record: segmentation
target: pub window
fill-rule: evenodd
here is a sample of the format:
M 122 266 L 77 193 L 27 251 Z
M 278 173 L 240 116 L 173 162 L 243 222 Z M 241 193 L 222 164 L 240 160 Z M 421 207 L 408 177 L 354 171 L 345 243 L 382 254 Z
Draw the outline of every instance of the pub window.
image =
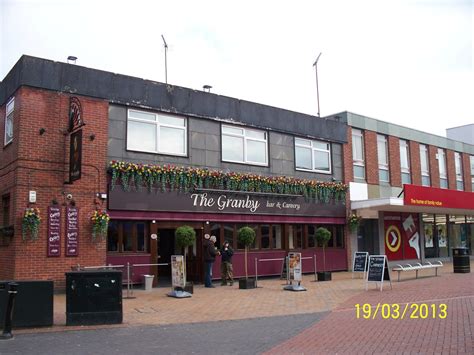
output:
M 131 222 L 127 222 L 123 223 L 123 234 L 122 251 L 126 252 L 133 251 L 133 223 Z
M 187 132 L 186 119 L 182 117 L 164 114 L 133 110 L 128 110 L 127 131 L 127 149 L 145 152 L 184 156 L 187 154 Z
M 448 189 L 448 180 L 446 166 L 446 157 L 444 149 L 438 148 L 438 152 L 437 155 L 439 171 L 440 183 L 440 188 Z
M 317 243 L 316 242 L 315 231 L 316 233 L 316 227 L 313 225 L 309 225 L 308 228 L 308 248 L 312 248 L 316 247 Z
M 330 143 L 320 141 L 295 138 L 295 161 L 297 170 L 306 170 L 324 173 L 331 173 L 331 154 Z
M 109 223 L 107 237 L 107 252 L 136 252 L 140 253 L 149 252 L 148 227 L 147 223 L 143 222 L 121 221 L 110 221 Z
M 377 135 L 377 152 L 378 156 L 379 176 L 379 182 L 389 182 L 389 168 L 388 157 L 387 140 L 386 136 L 381 135 Z
M 303 225 L 290 225 L 288 228 L 288 237 L 289 249 L 300 249 L 302 248 L 303 236 Z
M 216 238 L 215 246 L 219 248 L 223 243 L 221 244 L 222 239 L 221 236 L 221 225 L 219 224 L 213 224 L 210 231 L 211 235 L 215 236 Z M 233 238 L 229 239 L 229 242 L 232 246 L 232 239 Z
M 6 145 L 13 141 L 13 127 L 14 123 L 13 119 L 14 105 L 14 98 L 11 98 L 8 102 L 6 106 L 5 122 L 5 126 L 4 145 Z
M 222 161 L 259 165 L 268 165 L 267 148 L 268 144 L 267 139 L 267 132 L 259 130 L 245 128 L 233 126 L 222 125 Z
M 420 144 L 420 158 L 421 172 L 422 186 L 430 186 L 430 179 L 429 164 L 429 160 L 428 149 L 426 145 L 424 145 Z
M 400 156 L 401 170 L 402 184 L 410 184 L 411 182 L 410 165 L 410 155 L 408 142 L 405 140 L 400 140 Z
M 234 248 L 236 247 L 236 245 L 234 241 L 234 225 L 232 224 L 224 224 L 223 227 L 223 234 L 224 240 L 225 240 L 229 241 L 230 245 Z
M 136 223 L 136 232 L 137 246 L 136 250 L 139 251 L 144 252 L 148 250 L 147 245 L 148 239 L 146 236 L 146 227 L 144 223 Z
M 9 194 L 2 196 L 2 218 L 3 226 L 9 226 L 10 224 L 10 196 Z
M 110 252 L 118 252 L 119 250 L 119 223 L 116 221 L 110 221 L 108 226 L 107 241 L 107 250 Z
M 456 182 L 456 186 L 457 190 L 463 191 L 464 189 L 463 176 L 463 172 L 461 154 L 457 152 L 454 153 L 455 161 L 455 166 Z
M 282 247 L 282 230 L 281 225 L 272 225 L 272 248 L 275 249 L 281 249 Z
M 261 236 L 261 249 L 269 249 L 270 247 L 270 226 L 268 225 L 262 225 L 260 226 Z
M 365 170 L 364 151 L 364 147 L 363 134 L 361 130 L 356 129 L 352 129 L 352 146 L 353 162 L 353 166 L 354 178 L 365 179 Z

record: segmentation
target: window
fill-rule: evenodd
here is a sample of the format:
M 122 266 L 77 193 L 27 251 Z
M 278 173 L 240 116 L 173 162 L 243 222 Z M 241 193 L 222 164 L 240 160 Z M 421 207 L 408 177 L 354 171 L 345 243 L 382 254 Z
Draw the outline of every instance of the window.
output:
M 409 146 L 407 141 L 405 140 L 400 140 L 400 156 L 401 168 L 402 184 L 410 184 L 411 182 L 410 165 L 410 161 Z
M 429 159 L 427 146 L 425 145 L 420 144 L 420 158 L 421 172 L 422 186 L 431 186 L 430 182 L 429 163 Z
M 474 156 L 470 156 L 470 163 L 471 179 L 471 188 L 474 193 Z
M 457 190 L 463 191 L 464 189 L 463 176 L 462 161 L 461 154 L 457 152 L 454 153 L 455 160 L 455 164 L 456 182 L 456 186 Z
M 13 141 L 13 127 L 14 121 L 13 123 L 14 102 L 14 98 L 10 99 L 12 100 L 9 100 L 6 106 L 5 124 L 5 128 L 4 145 L 6 145 Z
M 308 228 L 308 248 L 313 248 L 317 246 L 315 234 L 316 230 L 317 227 L 313 225 L 309 225 Z
M 353 160 L 354 178 L 365 179 L 365 173 L 364 152 L 363 135 L 361 130 L 356 129 L 352 129 L 352 146 Z
M 268 225 L 262 225 L 260 226 L 261 234 L 261 249 L 269 249 L 270 247 L 270 226 Z
M 326 173 L 331 173 L 331 158 L 330 143 L 319 141 L 295 138 L 295 149 L 296 169 L 301 170 L 307 170 Z
M 303 236 L 303 225 L 290 225 L 288 228 L 288 237 L 289 249 L 300 249 L 302 248 Z
M 272 225 L 272 248 L 275 249 L 281 249 L 282 247 L 282 230 L 281 225 Z
M 377 135 L 377 152 L 378 156 L 379 176 L 379 181 L 382 182 L 389 182 L 389 171 L 388 158 L 387 139 L 385 136 L 381 135 Z
M 438 147 L 438 151 L 437 156 L 439 169 L 440 183 L 440 188 L 448 189 L 448 182 L 446 166 L 446 159 L 444 150 Z
M 127 133 L 127 149 L 145 152 L 185 156 L 187 153 L 187 143 L 186 134 L 187 130 L 185 118 L 171 115 L 132 110 L 128 110 Z
M 267 132 L 263 131 L 238 127 L 222 125 L 222 160 L 224 161 L 258 165 L 268 165 L 267 148 Z
M 124 221 L 110 221 L 108 226 L 107 241 L 107 252 L 137 252 L 144 253 L 149 252 L 148 233 L 148 226 L 146 222 Z

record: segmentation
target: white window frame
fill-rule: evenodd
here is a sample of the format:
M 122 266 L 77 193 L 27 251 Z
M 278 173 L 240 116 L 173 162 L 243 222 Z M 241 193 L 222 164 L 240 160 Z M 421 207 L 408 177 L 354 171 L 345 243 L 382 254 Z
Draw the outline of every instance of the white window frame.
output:
M 13 141 L 13 136 L 14 122 L 13 118 L 14 108 L 15 99 L 13 96 L 7 103 L 5 107 L 6 107 L 5 119 L 4 126 L 4 147 Z M 11 137 L 8 141 L 7 139 L 7 123 L 11 121 L 12 133 Z
M 357 129 L 352 128 L 352 148 L 353 168 L 354 178 L 359 179 L 364 179 L 366 178 L 365 167 L 365 155 L 364 142 L 364 138 L 363 131 L 358 129 Z M 360 160 L 358 158 L 354 156 L 356 151 L 357 150 L 353 148 L 355 143 L 354 137 L 360 137 L 361 149 L 362 156 Z M 361 167 L 363 172 L 364 172 L 364 176 L 362 177 L 356 177 L 355 175 L 355 171 L 354 166 L 356 166 Z
M 307 139 L 295 137 L 295 169 L 300 171 L 319 172 L 317 173 L 332 174 L 332 164 L 331 145 L 329 142 L 314 140 Z M 311 150 L 311 161 L 312 169 L 308 169 L 297 167 L 296 158 L 296 147 L 300 147 L 307 148 Z M 326 153 L 328 157 L 329 166 L 329 170 L 321 170 L 315 169 L 314 164 L 314 159 L 316 152 L 321 153 Z M 326 149 L 317 148 L 317 143 L 325 144 L 330 148 Z M 308 142 L 310 145 L 297 144 L 297 139 L 303 141 Z
M 410 153 L 409 144 L 408 140 L 400 139 L 399 143 L 400 149 L 400 163 L 402 178 L 402 184 L 403 182 L 403 176 L 408 174 L 409 178 L 409 183 L 411 183 Z M 403 166 L 402 163 L 402 156 L 404 155 L 406 159 L 407 166 Z
M 444 149 L 440 148 L 438 148 L 437 152 L 438 166 L 440 182 L 440 188 L 445 188 L 445 189 L 449 188 L 449 183 L 447 173 L 447 167 L 446 154 Z M 441 182 L 442 180 L 446 180 L 446 187 L 441 187 Z M 444 171 L 442 174 L 441 167 L 441 162 L 443 162 Z
M 420 144 L 420 165 L 422 181 L 422 186 L 431 186 L 431 180 L 429 185 L 424 185 L 423 182 L 423 177 L 427 177 L 429 181 L 430 180 L 429 161 L 429 151 L 427 146 L 423 144 Z M 424 155 L 426 162 L 426 168 L 425 170 L 422 163 L 423 161 L 423 155 Z
M 236 160 L 224 159 L 222 151 L 222 161 L 227 162 L 245 164 L 263 166 L 268 166 L 268 159 L 269 161 L 268 152 L 268 132 L 264 130 L 246 128 L 241 126 L 221 125 L 221 139 L 224 139 L 224 136 L 229 136 L 234 137 L 243 138 L 243 161 Z M 265 163 L 257 162 L 252 161 L 247 158 L 247 141 L 252 141 L 261 142 L 265 143 Z M 248 132 L 253 132 L 264 133 L 265 138 L 261 139 L 253 137 L 248 137 Z M 228 132 L 224 133 L 224 128 L 237 129 L 242 129 L 242 134 L 232 133 Z M 222 150 L 223 148 L 221 143 Z
M 384 135 L 377 134 L 377 151 L 378 161 L 379 177 L 379 181 L 388 183 L 390 182 L 389 161 L 388 144 L 388 140 L 386 136 Z M 380 154 L 379 147 L 379 143 L 381 143 L 384 145 L 385 153 L 385 162 L 381 162 L 381 158 L 383 156 Z M 381 180 L 380 177 L 380 170 L 386 171 L 387 173 L 387 180 Z
M 144 111 L 133 109 L 128 109 L 127 112 L 127 150 L 158 154 L 178 156 L 187 156 L 188 143 L 187 134 L 188 121 L 186 117 L 154 112 Z M 130 121 L 135 122 L 147 124 L 154 124 L 156 127 L 156 133 L 155 150 L 140 149 L 134 148 L 130 148 L 129 145 L 128 124 Z M 182 130 L 184 133 L 183 138 L 184 136 L 184 152 L 180 153 L 164 150 L 160 150 L 160 143 L 161 127 L 165 127 Z M 178 118 L 184 120 L 184 126 L 174 125 L 166 123 L 160 123 L 159 118 L 164 117 Z M 130 117 L 130 112 L 136 112 L 140 114 L 147 114 L 156 116 L 154 121 Z
M 455 166 L 456 182 L 456 186 L 457 190 L 462 191 L 464 190 L 463 174 L 462 157 L 461 153 L 457 152 L 454 153 L 455 161 Z

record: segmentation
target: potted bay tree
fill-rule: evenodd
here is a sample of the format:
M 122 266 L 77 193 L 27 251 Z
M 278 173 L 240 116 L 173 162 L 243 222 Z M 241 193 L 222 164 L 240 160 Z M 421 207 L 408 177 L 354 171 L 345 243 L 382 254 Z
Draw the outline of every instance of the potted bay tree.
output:
M 245 275 L 245 279 L 239 279 L 239 289 L 248 289 L 255 288 L 255 278 L 248 278 L 248 269 L 247 256 L 248 248 L 254 243 L 255 237 L 255 230 L 247 226 L 239 229 L 238 232 L 238 242 L 245 246 L 244 253 L 244 261 Z
M 196 232 L 192 227 L 184 225 L 177 228 L 175 232 L 177 247 L 184 250 L 184 264 L 185 286 L 184 291 L 191 293 L 193 293 L 193 282 L 186 282 L 186 275 L 187 255 L 188 247 L 193 246 L 196 240 Z
M 323 227 L 319 227 L 316 231 L 315 236 L 319 246 L 322 246 L 323 250 L 323 271 L 321 272 L 318 271 L 317 274 L 318 281 L 330 281 L 331 279 L 331 272 L 326 271 L 325 252 L 325 248 L 331 237 L 331 232 L 327 229 Z

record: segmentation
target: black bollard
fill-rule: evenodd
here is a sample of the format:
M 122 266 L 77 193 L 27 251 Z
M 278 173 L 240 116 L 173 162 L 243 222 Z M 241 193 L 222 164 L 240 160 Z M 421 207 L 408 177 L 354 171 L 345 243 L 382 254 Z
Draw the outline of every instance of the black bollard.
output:
M 13 338 L 12 329 L 12 322 L 14 306 L 15 296 L 16 298 L 18 284 L 14 282 L 9 282 L 11 283 L 8 283 L 9 288 L 8 293 L 9 293 L 8 297 L 7 308 L 5 314 L 5 319 L 4 324 L 3 333 L 0 337 L 0 339 L 9 339 Z

